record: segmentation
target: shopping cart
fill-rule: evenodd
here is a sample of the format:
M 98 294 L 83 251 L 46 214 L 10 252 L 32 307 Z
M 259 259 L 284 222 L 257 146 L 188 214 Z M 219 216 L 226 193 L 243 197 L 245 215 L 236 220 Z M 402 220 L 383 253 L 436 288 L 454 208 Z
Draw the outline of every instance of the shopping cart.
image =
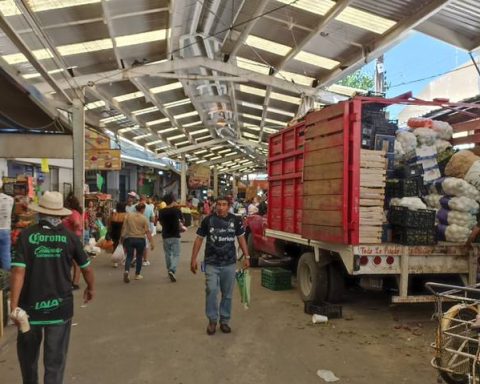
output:
M 431 363 L 439 372 L 444 381 L 449 384 L 480 384 L 480 318 L 479 314 L 480 306 L 480 284 L 469 286 L 459 286 L 436 283 L 427 283 L 426 287 L 436 296 L 436 304 L 435 317 L 438 322 L 435 342 L 431 345 L 435 351 L 435 355 Z

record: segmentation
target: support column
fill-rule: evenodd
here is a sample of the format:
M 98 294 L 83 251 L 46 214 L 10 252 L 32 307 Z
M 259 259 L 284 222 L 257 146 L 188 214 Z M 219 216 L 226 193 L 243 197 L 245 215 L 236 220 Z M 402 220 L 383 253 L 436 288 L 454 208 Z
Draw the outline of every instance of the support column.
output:
M 187 183 L 186 176 L 187 166 L 185 158 L 185 156 L 182 156 L 181 167 L 181 184 L 180 186 L 181 204 L 186 204 L 187 194 Z
M 74 194 L 78 199 L 82 208 L 84 208 L 84 195 L 85 173 L 85 116 L 83 102 L 79 99 L 74 99 L 72 109 L 72 119 L 73 141 L 73 188 Z
M 218 170 L 216 166 L 214 166 L 213 171 L 213 197 L 216 198 L 218 197 Z
M 108 171 L 106 176 L 107 192 L 107 193 L 112 195 L 112 199 L 115 201 L 119 201 L 120 189 L 120 171 Z
M 238 193 L 237 175 L 235 174 L 233 174 L 232 177 L 233 177 L 232 184 L 232 195 L 235 200 L 237 199 Z

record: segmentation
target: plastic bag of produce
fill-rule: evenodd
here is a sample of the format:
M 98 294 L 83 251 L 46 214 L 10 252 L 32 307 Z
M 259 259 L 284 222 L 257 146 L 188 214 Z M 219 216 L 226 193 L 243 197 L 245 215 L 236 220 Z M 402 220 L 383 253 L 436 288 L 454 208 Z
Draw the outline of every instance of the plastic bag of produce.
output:
M 431 187 L 431 193 L 437 193 L 442 195 L 457 196 L 463 196 L 467 197 L 476 201 L 480 201 L 480 192 L 473 186 L 469 184 L 469 183 L 462 179 L 452 177 L 448 177 L 439 179 L 434 182 Z
M 397 131 L 396 136 L 396 140 L 402 148 L 405 155 L 406 160 L 410 159 L 410 158 L 414 157 L 416 146 L 417 148 L 417 141 L 416 136 L 412 133 L 408 131 Z
M 471 229 L 459 226 L 455 224 L 449 225 L 443 225 L 441 224 L 437 226 L 437 233 L 439 241 L 445 241 L 459 243 L 466 243 L 471 233 Z
M 476 161 L 480 160 L 480 158 L 470 151 L 466 150 L 462 150 L 452 156 L 445 168 L 445 174 L 448 176 L 455 177 L 463 179 L 471 167 Z
M 390 204 L 396 206 L 400 206 L 409 208 L 411 210 L 423 209 L 427 209 L 427 207 L 423 201 L 420 198 L 416 197 L 406 197 L 402 198 L 395 198 L 391 199 Z
M 438 153 L 441 153 L 446 151 L 452 148 L 452 144 L 448 141 L 440 139 L 436 141 L 435 145 Z
M 479 205 L 476 201 L 464 196 L 456 197 L 443 196 L 438 194 L 431 194 L 424 197 L 424 199 L 428 206 L 437 209 L 443 208 L 457 211 L 462 212 L 466 212 L 474 215 L 478 213 L 479 209 Z
M 438 133 L 440 139 L 446 140 L 450 140 L 452 137 L 453 133 L 453 129 L 451 125 L 449 123 L 442 121 L 433 120 L 432 123 L 432 129 Z
M 467 212 L 462 212 L 450 210 L 442 208 L 437 213 L 437 218 L 440 223 L 446 225 L 450 225 L 455 224 L 459 226 L 471 229 L 476 225 L 477 221 L 475 216 Z
M 433 123 L 432 119 L 426 118 L 411 118 L 407 120 L 407 125 L 412 128 L 431 128 Z

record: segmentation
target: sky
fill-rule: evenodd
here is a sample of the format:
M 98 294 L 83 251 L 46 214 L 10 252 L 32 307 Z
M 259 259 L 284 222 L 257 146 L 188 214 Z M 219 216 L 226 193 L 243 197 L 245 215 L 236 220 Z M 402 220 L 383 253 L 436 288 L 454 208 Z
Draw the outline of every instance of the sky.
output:
M 413 96 L 417 96 L 428 84 L 439 76 L 433 78 L 425 79 L 426 78 L 449 71 L 471 60 L 467 52 L 441 41 L 428 36 L 419 32 L 412 32 L 410 36 L 392 48 L 384 54 L 385 67 L 386 73 L 386 81 L 390 84 L 390 88 L 387 92 L 387 97 L 394 97 L 410 91 L 413 91 Z M 374 70 L 375 60 L 362 68 L 366 73 L 373 74 Z M 391 118 L 395 118 L 396 116 L 403 107 L 390 107 Z M 421 79 L 425 80 L 417 81 Z

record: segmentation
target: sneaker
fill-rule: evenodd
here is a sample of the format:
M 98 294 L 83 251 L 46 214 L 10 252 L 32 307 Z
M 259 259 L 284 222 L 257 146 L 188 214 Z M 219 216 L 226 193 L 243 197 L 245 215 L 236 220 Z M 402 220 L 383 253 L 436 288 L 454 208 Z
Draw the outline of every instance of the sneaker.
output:
M 116 262 L 114 263 L 113 264 L 112 266 L 115 268 L 118 268 L 118 263 Z
M 123 280 L 125 283 L 129 283 L 130 281 L 129 272 L 125 271 L 123 276 Z
M 207 327 L 206 331 L 208 335 L 214 335 L 216 331 L 217 322 L 209 322 L 208 326 Z
M 173 271 L 169 271 L 168 274 L 169 277 L 172 282 L 176 282 L 177 281 L 176 278 L 175 273 Z
M 148 260 L 146 261 L 145 261 L 141 264 L 144 266 L 150 266 L 150 262 Z
M 139 280 L 143 279 L 143 276 L 140 274 L 139 274 L 135 276 L 135 280 Z
M 224 323 L 222 323 L 221 325 L 220 323 L 220 328 L 223 333 L 231 333 L 231 329 L 229 325 Z

